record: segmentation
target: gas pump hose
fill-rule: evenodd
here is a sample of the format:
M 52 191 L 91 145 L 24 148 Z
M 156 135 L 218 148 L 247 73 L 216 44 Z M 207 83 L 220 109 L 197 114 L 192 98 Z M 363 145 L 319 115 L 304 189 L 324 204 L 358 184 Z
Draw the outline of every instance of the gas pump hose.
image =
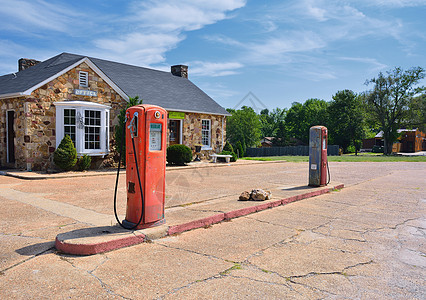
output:
M 117 171 L 115 187 L 114 200 L 114 214 L 117 221 L 120 226 L 125 229 L 131 230 L 135 229 L 141 224 L 144 214 L 144 198 L 140 176 L 138 165 L 137 157 L 135 147 L 134 138 L 132 135 L 132 142 L 133 150 L 135 161 L 137 174 L 141 197 L 141 215 L 139 221 L 135 225 L 130 227 L 126 227 L 119 219 L 117 213 L 116 203 L 117 201 L 117 192 L 118 186 L 119 176 L 121 161 L 122 157 L 121 157 L 123 149 L 123 145 L 125 140 L 125 127 L 126 121 L 123 127 L 122 142 L 120 146 L 119 158 L 119 162 Z
M 328 179 L 327 186 L 329 184 L 331 179 L 330 174 L 329 166 L 328 162 L 328 158 L 327 161 L 327 167 L 328 175 Z

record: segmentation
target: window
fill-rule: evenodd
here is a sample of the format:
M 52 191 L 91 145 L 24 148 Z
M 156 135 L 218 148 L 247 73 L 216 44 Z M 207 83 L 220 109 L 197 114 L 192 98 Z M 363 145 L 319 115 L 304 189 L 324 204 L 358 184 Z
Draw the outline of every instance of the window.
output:
M 76 142 L 75 136 L 76 134 L 76 117 L 75 119 L 76 114 L 76 110 L 74 109 L 64 109 L 64 136 L 68 134 L 75 146 Z
M 202 120 L 202 145 L 203 145 L 202 149 L 205 150 L 210 149 L 211 145 L 211 127 L 210 125 L 211 121 L 209 120 Z
M 81 101 L 66 101 L 55 103 L 56 109 L 56 146 L 58 146 L 64 136 L 68 134 L 72 140 L 77 150 L 78 155 L 88 154 L 94 156 L 101 156 L 106 155 L 109 151 L 109 111 L 110 107 L 100 104 Z
M 90 110 L 86 110 L 84 111 L 85 115 L 85 123 L 84 121 L 85 127 L 85 139 L 84 137 L 85 145 L 85 149 L 100 149 L 100 142 L 101 112 L 99 111 Z
M 88 72 L 80 71 L 79 74 L 79 83 L 80 87 L 88 87 Z

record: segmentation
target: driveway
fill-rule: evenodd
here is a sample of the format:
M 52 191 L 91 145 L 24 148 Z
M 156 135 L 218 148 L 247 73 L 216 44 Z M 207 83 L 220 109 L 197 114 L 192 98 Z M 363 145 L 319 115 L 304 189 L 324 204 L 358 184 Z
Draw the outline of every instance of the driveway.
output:
M 106 176 L 28 181 L 0 175 L 0 294 L 2 298 L 27 299 L 43 298 L 206 299 L 218 298 L 245 299 L 318 299 L 323 298 L 376 299 L 422 299 L 426 293 L 425 204 L 426 163 L 337 163 L 330 163 L 332 180 L 345 183 L 344 189 L 242 217 L 208 227 L 102 254 L 84 257 L 59 254 L 52 248 L 54 238 L 60 233 L 96 225 L 96 219 L 82 220 L 84 213 L 101 218 L 111 217 L 114 176 Z M 166 206 L 171 209 L 183 204 L 207 201 L 238 195 L 244 189 L 256 187 L 277 189 L 306 185 L 308 163 L 283 163 L 273 163 L 227 166 L 216 168 L 169 170 L 166 175 L 167 187 Z M 124 180 L 119 191 L 124 194 Z

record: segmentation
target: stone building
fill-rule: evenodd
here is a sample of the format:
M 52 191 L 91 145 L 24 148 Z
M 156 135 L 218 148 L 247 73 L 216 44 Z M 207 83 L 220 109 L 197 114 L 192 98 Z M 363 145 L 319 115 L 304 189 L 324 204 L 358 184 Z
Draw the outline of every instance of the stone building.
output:
M 42 62 L 25 59 L 19 59 L 19 72 L 0 76 L 0 167 L 9 167 L 31 170 L 45 170 L 53 167 L 53 153 L 66 133 L 71 136 L 79 155 L 87 154 L 101 160 L 108 156 L 114 128 L 118 121 L 119 112 L 129 98 L 137 96 L 146 104 L 158 105 L 168 110 L 168 144 L 184 144 L 194 149 L 196 145 L 201 145 L 201 156 L 208 158 L 211 153 L 221 152 L 225 139 L 225 118 L 229 113 L 188 79 L 188 67 L 181 65 L 171 66 L 171 73 L 68 53 L 63 53 Z

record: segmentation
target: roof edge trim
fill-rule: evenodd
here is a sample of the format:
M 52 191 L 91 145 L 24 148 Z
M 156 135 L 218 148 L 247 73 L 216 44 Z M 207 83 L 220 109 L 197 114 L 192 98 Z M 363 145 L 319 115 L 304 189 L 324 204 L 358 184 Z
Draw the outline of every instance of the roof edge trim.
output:
M 169 113 L 169 111 L 184 112 L 190 113 L 207 114 L 213 115 L 228 116 L 232 116 L 231 114 L 227 113 L 228 114 L 216 113 L 211 112 L 195 111 L 187 110 L 177 109 L 169 108 L 165 108 Z
M 107 76 L 87 57 L 84 57 L 73 64 L 64 69 L 52 76 L 37 84 L 32 87 L 21 93 L 20 92 L 21 96 L 26 95 L 31 95 L 32 92 L 38 88 L 39 88 L 51 81 L 64 74 L 84 62 L 105 81 L 121 96 L 127 101 L 128 101 L 128 96 Z
M 11 98 L 13 98 L 25 96 L 26 95 L 21 92 L 16 92 L 14 93 L 0 94 L 0 99 Z

